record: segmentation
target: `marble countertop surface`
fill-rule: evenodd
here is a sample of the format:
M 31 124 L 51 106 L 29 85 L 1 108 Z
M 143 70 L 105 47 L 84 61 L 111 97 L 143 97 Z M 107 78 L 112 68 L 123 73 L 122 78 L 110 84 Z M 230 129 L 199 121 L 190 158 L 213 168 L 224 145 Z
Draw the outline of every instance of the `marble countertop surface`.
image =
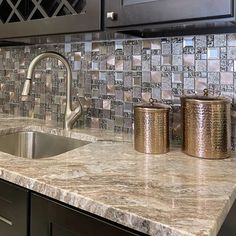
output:
M 34 160 L 27 159 L 0 152 L 0 178 L 32 190 L 73 206 L 150 235 L 172 235 L 176 236 L 195 235 L 216 235 L 236 197 L 236 159 L 235 153 L 230 159 L 220 160 L 203 160 L 184 155 L 179 148 L 172 148 L 169 153 L 161 155 L 147 155 L 136 152 L 133 148 L 132 136 L 124 134 L 117 134 L 107 131 L 91 129 L 75 129 L 70 132 L 65 131 L 43 121 L 26 118 L 18 118 L 0 115 L 0 134 L 27 130 L 38 131 L 71 137 L 91 141 L 91 143 L 63 154 L 52 157 Z

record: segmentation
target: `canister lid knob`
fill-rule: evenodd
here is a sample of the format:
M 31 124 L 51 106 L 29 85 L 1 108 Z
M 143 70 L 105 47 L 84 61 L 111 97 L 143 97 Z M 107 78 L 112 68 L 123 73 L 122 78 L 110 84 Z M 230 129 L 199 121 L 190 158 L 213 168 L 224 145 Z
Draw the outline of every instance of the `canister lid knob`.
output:
M 206 88 L 203 90 L 204 96 L 208 96 L 209 94 L 209 90 Z
M 149 101 L 150 105 L 152 105 L 153 107 L 154 103 L 157 103 L 157 99 L 150 98 Z

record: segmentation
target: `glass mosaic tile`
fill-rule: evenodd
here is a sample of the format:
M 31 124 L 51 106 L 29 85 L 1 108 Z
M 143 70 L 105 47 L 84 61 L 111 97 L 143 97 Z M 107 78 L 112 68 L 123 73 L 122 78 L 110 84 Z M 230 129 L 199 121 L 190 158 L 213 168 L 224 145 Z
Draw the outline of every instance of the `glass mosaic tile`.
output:
M 194 55 L 190 54 L 184 54 L 183 57 L 184 65 L 187 66 L 194 66 L 195 60 Z
M 227 50 L 227 59 L 231 59 L 235 60 L 236 58 L 236 47 L 228 47 Z
M 205 60 L 196 60 L 195 64 L 196 62 L 196 71 L 200 72 L 205 71 L 207 71 L 207 61 Z
M 184 37 L 183 41 L 183 45 L 184 49 L 186 47 L 194 47 L 194 37 L 190 36 L 192 37 Z
M 233 73 L 231 72 L 221 72 L 220 75 L 220 82 L 222 86 L 222 84 L 227 85 L 225 84 L 229 85 L 232 85 L 233 87 Z
M 171 137 L 177 141 L 181 141 L 181 130 L 180 125 L 181 119 L 179 106 L 180 102 L 179 97 L 183 94 L 201 93 L 203 89 L 207 87 L 215 91 L 220 91 L 223 95 L 232 97 L 233 104 L 236 100 L 236 91 L 235 87 L 236 77 L 236 34 L 202 35 L 166 38 L 101 41 L 90 41 L 87 33 L 88 41 L 84 42 L 71 43 L 34 46 L 0 48 L 0 112 L 62 122 L 65 108 L 65 78 L 66 74 L 63 65 L 56 60 L 50 59 L 43 60 L 37 67 L 33 81 L 31 94 L 25 101 L 21 101 L 21 93 L 28 66 L 32 59 L 40 53 L 49 50 L 53 50 L 63 54 L 68 59 L 72 69 L 72 99 L 74 108 L 80 98 L 83 107 L 84 113 L 77 123 L 77 127 L 89 127 L 105 129 L 112 129 L 118 132 L 132 132 L 133 122 L 133 106 L 138 103 L 148 102 L 151 97 L 173 105 L 173 111 L 171 115 Z
M 234 34 L 231 34 L 227 35 L 227 46 L 236 46 L 236 35 Z
M 207 67 L 208 72 L 219 72 L 220 70 L 220 60 L 209 60 L 208 63 L 208 69 Z
M 163 40 L 161 47 L 162 45 L 162 54 L 169 55 L 171 55 L 171 43 L 170 43 L 167 41 L 168 42 L 164 41 Z
M 220 52 L 219 48 L 208 48 L 207 55 L 208 53 L 208 59 L 219 59 L 220 56 Z

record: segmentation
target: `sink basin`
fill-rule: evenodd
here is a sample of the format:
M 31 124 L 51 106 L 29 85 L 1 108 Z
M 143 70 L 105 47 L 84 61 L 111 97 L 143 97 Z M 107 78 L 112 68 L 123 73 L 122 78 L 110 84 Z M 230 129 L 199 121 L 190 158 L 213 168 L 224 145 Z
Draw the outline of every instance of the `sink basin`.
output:
M 1 135 L 0 138 L 0 151 L 17 156 L 22 157 L 34 159 L 53 156 L 58 155 L 90 143 L 91 142 L 71 138 L 43 133 L 39 132 L 28 131 L 26 132 L 18 132 L 9 134 Z

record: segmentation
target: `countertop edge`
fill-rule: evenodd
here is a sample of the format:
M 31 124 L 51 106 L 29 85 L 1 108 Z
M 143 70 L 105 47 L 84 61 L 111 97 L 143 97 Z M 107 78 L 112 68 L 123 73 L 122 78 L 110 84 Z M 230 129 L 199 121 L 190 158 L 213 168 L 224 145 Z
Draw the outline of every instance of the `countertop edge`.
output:
M 13 172 L 0 167 L 0 178 L 11 183 L 51 198 L 74 207 L 88 212 L 99 216 L 111 221 L 146 234 L 151 231 L 155 231 L 158 229 L 160 236 L 164 234 L 166 235 L 183 236 L 194 236 L 194 234 L 183 231 L 164 224 L 147 219 L 139 216 L 133 213 L 117 209 L 86 197 L 66 190 L 57 188 L 29 177 Z M 70 198 L 70 201 L 66 200 Z M 103 212 L 105 214 L 100 214 Z M 106 209 L 104 212 L 104 208 Z

